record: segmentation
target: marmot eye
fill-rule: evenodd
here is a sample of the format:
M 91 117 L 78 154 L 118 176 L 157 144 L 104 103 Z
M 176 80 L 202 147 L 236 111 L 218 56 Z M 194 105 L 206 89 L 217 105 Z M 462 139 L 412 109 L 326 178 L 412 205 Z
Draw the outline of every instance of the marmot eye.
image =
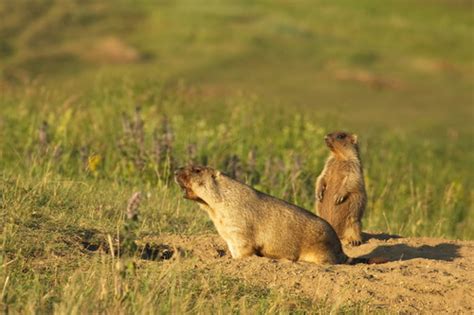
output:
M 194 169 L 194 172 L 197 173 L 201 173 L 201 169 Z
M 337 139 L 340 139 L 341 140 L 345 138 L 347 136 L 344 134 L 339 134 L 338 136 L 337 134 Z

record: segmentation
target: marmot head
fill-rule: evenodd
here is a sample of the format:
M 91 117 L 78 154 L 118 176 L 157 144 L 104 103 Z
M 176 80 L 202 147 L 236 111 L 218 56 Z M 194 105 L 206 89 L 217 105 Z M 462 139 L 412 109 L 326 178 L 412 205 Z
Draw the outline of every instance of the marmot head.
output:
M 324 139 L 328 147 L 335 156 L 343 159 L 347 159 L 351 158 L 358 157 L 358 144 L 357 135 L 342 131 L 339 131 L 327 134 Z
M 175 173 L 175 179 L 184 191 L 184 198 L 196 201 L 208 205 L 211 203 L 218 202 L 221 198 L 219 194 L 218 180 L 221 175 L 219 171 L 209 167 L 201 166 L 188 166 L 179 168 Z

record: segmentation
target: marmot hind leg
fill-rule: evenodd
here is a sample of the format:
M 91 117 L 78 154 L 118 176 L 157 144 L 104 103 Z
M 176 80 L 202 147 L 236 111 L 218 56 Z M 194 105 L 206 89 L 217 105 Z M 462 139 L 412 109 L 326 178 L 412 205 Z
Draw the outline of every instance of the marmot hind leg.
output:
M 332 257 L 326 257 L 323 255 L 310 253 L 306 253 L 302 255 L 301 255 L 298 260 L 308 262 L 317 264 L 321 265 L 330 264 L 335 264 L 335 259 L 332 259 Z
M 313 249 L 302 251 L 300 255 L 296 260 L 308 262 L 322 265 L 329 264 L 336 264 L 341 263 L 340 259 L 341 260 L 333 250 L 333 248 L 326 248 L 320 245 L 316 245 Z M 342 260 L 345 261 L 346 257 Z
M 342 239 L 343 243 L 347 245 L 358 246 L 362 244 L 361 222 L 359 221 L 355 221 L 348 225 L 345 230 Z

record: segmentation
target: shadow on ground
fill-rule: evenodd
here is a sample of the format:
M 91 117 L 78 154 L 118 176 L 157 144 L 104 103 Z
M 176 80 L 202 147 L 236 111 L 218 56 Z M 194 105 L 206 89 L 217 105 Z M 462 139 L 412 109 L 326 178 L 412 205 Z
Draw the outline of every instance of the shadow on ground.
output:
M 165 244 L 149 244 L 151 243 L 137 244 L 136 249 L 132 252 L 123 252 L 124 248 L 120 245 L 120 250 L 118 250 L 120 243 L 115 239 L 111 239 L 114 250 L 114 255 L 117 256 L 127 255 L 131 256 L 135 256 L 145 260 L 151 260 L 155 261 L 168 260 L 172 258 L 176 251 L 181 253 L 181 249 Z M 78 234 L 79 234 L 78 242 L 79 242 L 82 249 L 88 252 L 98 252 L 110 253 L 110 242 L 107 241 L 107 237 L 98 231 L 93 229 L 81 229 Z
M 363 232 L 362 235 L 363 241 L 366 242 L 371 239 L 381 240 L 384 241 L 384 240 L 397 239 L 402 238 L 402 236 L 393 234 L 383 233 L 367 233 Z
M 387 245 L 380 246 L 376 248 L 369 254 L 364 256 L 368 258 L 382 257 L 391 261 L 404 261 L 419 258 L 446 261 L 452 261 L 456 258 L 460 257 L 459 252 L 460 246 L 455 244 L 444 243 L 433 246 L 425 245 L 417 247 L 413 247 L 405 244 Z

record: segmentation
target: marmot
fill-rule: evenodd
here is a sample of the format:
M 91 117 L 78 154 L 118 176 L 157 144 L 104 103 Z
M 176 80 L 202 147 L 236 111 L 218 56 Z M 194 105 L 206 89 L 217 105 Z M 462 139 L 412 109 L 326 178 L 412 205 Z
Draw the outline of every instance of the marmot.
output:
M 197 202 L 209 215 L 221 237 L 225 240 L 233 258 L 240 258 L 255 255 L 278 259 L 288 259 L 294 261 L 303 261 L 321 264 L 381 263 L 379 259 L 350 258 L 343 251 L 341 243 L 334 229 L 324 220 L 306 210 L 258 191 L 209 167 L 197 166 L 189 166 L 175 171 L 175 177 L 177 182 L 185 192 L 184 197 Z
M 361 232 L 361 221 L 366 205 L 367 198 L 364 181 L 362 164 L 359 154 L 357 135 L 344 132 L 334 132 L 325 136 L 325 141 L 331 153 L 326 162 L 323 170 L 317 179 L 315 191 L 316 197 L 316 213 L 322 218 L 329 222 L 335 230 L 343 243 L 357 246 L 362 243 Z

